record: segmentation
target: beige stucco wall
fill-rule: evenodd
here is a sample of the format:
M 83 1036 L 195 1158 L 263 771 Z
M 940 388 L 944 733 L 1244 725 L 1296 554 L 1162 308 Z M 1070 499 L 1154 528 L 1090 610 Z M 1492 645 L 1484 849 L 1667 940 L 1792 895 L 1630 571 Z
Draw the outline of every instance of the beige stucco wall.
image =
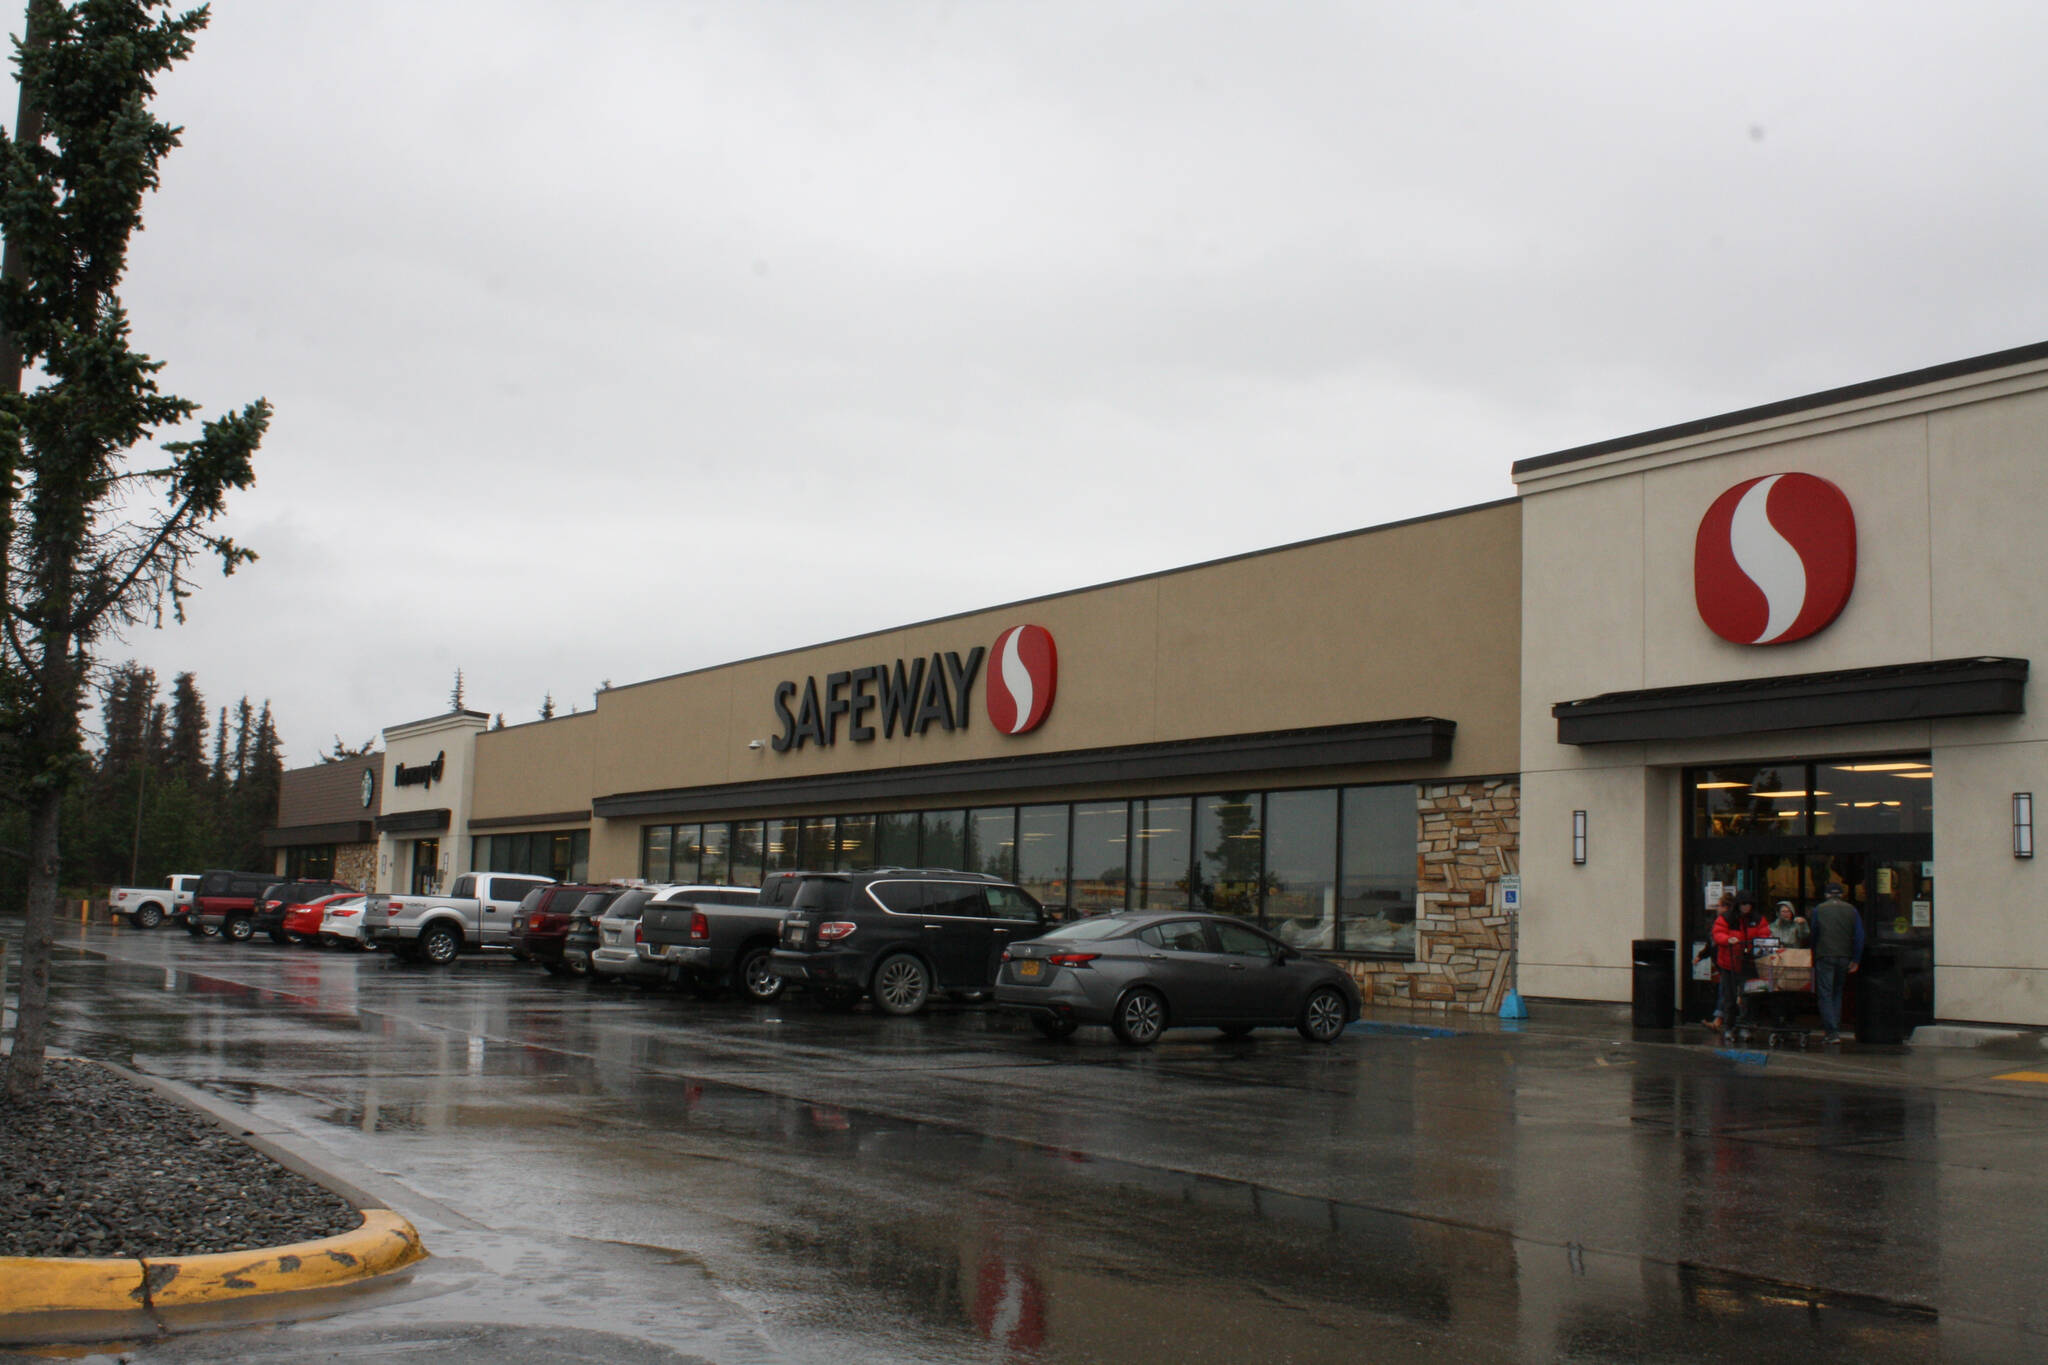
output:
M 618 689 L 599 695 L 594 779 L 599 794 L 852 771 L 1425 715 L 1448 717 L 1459 724 L 1452 770 L 1465 773 L 1511 771 L 1517 757 L 1514 708 L 1519 616 L 1514 600 L 1520 557 L 1518 509 L 1504 505 L 1101 587 Z M 778 754 L 765 744 L 780 728 L 771 705 L 776 684 L 842 670 L 989 645 L 1004 628 L 1030 622 L 1051 630 L 1059 652 L 1058 698 L 1040 729 L 1019 738 L 997 734 L 981 709 L 989 670 L 984 662 L 965 730 L 855 744 L 847 741 Z
M 598 730 L 598 713 L 589 711 L 479 734 L 475 747 L 475 790 L 471 821 L 557 815 L 574 811 L 587 812 L 593 790 L 594 741 Z M 557 828 L 557 823 L 530 820 L 523 823 Z
M 380 833 L 377 846 L 376 891 L 405 889 L 399 885 L 407 871 L 405 846 L 421 838 L 439 839 L 440 887 L 470 868 L 467 823 L 475 798 L 474 766 L 475 738 L 487 722 L 473 713 L 454 713 L 385 729 L 385 764 L 380 816 L 446 808 L 451 813 L 448 827 L 439 831 Z M 397 768 L 429 764 L 443 754 L 443 778 L 426 785 L 397 785 Z
M 1320 772 L 1316 780 L 1385 780 L 1512 773 L 1520 755 L 1516 723 L 1521 548 L 1519 507 L 1505 504 L 1367 531 L 601 692 L 593 713 L 484 734 L 477 742 L 475 818 L 491 819 L 583 809 L 603 795 L 1423 716 L 1448 717 L 1458 725 L 1451 761 Z M 1020 738 L 997 734 L 983 711 L 990 665 L 981 665 L 964 730 L 854 744 L 841 728 L 837 745 L 776 753 L 767 743 L 781 730 L 771 704 L 777 684 L 849 669 L 989 646 L 1004 628 L 1029 622 L 1051 630 L 1059 653 L 1059 691 L 1041 728 Z M 592 876 L 636 874 L 640 819 L 592 822 Z M 1104 787 L 1104 796 L 1188 789 L 1182 784 Z M 801 814 L 816 808 L 780 803 L 725 814 Z M 1282 773 L 1232 779 L 1244 786 L 1301 777 Z M 838 802 L 830 810 L 862 810 L 862 803 Z
M 2008 803 L 2012 790 L 2048 791 L 2048 726 L 2030 681 L 2024 716 L 1754 735 L 1710 742 L 1570 746 L 1557 743 L 1552 704 L 1609 692 L 1993 654 L 2040 660 L 2048 653 L 2048 614 L 2039 605 L 2048 552 L 2032 509 L 2048 452 L 2048 365 L 2030 363 L 1527 473 L 1520 481 L 1524 500 L 1522 709 L 1524 915 L 1520 983 L 1528 994 L 1621 1000 L 1629 996 L 1629 938 L 1679 936 L 1680 766 L 1707 762 L 1931 749 L 1935 770 L 1937 1012 L 1946 1017 L 2048 1022 L 2048 936 L 2040 871 L 2011 857 Z M 1692 552 L 1698 521 L 1714 497 L 1743 479 L 1795 469 L 1833 480 L 1848 496 L 1858 521 L 1859 553 L 1855 591 L 1839 619 L 1814 637 L 1787 645 L 1749 648 L 1720 640 L 1700 621 L 1693 601 Z M 1587 866 L 1570 864 L 1570 813 L 1588 809 L 1592 838 Z

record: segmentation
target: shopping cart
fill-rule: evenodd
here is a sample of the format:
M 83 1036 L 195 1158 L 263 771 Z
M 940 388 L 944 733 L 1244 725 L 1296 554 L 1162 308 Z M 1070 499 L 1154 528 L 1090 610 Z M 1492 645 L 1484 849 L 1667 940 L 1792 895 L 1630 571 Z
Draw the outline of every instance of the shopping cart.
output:
M 1811 949 L 1778 947 L 1774 940 L 1764 939 L 1754 943 L 1756 976 L 1744 982 L 1742 994 L 1743 1016 L 1736 1027 L 1737 1038 L 1745 1044 L 1761 1041 L 1767 1047 L 1809 1047 L 1811 1032 L 1799 1018 L 1813 1009 L 1814 991 Z

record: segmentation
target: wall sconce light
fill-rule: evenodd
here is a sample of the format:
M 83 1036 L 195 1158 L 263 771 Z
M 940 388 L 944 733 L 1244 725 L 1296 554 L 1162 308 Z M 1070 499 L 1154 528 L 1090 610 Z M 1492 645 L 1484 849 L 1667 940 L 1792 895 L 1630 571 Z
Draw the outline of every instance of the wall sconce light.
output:
M 1584 865 L 1587 860 L 1588 819 L 1586 810 L 1574 810 L 1572 814 L 1572 860 L 1574 865 Z
M 2028 860 L 2034 856 L 2034 842 L 2032 792 L 2014 792 L 2012 798 L 2013 857 Z
M 747 746 L 749 750 L 761 750 L 764 746 L 763 741 L 759 739 L 754 739 L 749 741 Z

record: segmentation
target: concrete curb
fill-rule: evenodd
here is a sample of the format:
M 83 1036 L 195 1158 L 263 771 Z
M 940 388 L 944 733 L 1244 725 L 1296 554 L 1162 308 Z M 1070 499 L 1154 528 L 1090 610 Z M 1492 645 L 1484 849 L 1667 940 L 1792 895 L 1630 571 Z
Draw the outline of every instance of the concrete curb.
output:
M 423 1259 L 427 1254 L 416 1230 L 405 1218 L 387 1209 L 365 1209 L 361 1228 L 337 1236 L 267 1249 L 173 1257 L 119 1258 L 0 1258 L 0 1334 L 17 1338 L 38 1316 L 58 1314 L 151 1312 L 236 1299 L 330 1287 L 383 1275 Z

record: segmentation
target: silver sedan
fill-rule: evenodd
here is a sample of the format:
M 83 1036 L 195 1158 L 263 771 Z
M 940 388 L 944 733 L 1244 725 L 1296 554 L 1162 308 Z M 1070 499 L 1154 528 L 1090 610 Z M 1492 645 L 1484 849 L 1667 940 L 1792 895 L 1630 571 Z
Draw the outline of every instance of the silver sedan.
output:
M 1012 944 L 1005 952 L 995 988 L 996 1004 L 1024 1012 L 1046 1037 L 1066 1037 L 1082 1024 L 1106 1024 L 1126 1045 L 1147 1046 L 1168 1027 L 1213 1027 L 1232 1037 L 1262 1026 L 1294 1027 L 1309 1041 L 1332 1043 L 1361 1011 L 1361 994 L 1350 976 L 1334 964 L 1302 953 L 1239 919 L 1211 914 L 1144 912 L 1106 915 L 1067 923 L 1035 939 Z

